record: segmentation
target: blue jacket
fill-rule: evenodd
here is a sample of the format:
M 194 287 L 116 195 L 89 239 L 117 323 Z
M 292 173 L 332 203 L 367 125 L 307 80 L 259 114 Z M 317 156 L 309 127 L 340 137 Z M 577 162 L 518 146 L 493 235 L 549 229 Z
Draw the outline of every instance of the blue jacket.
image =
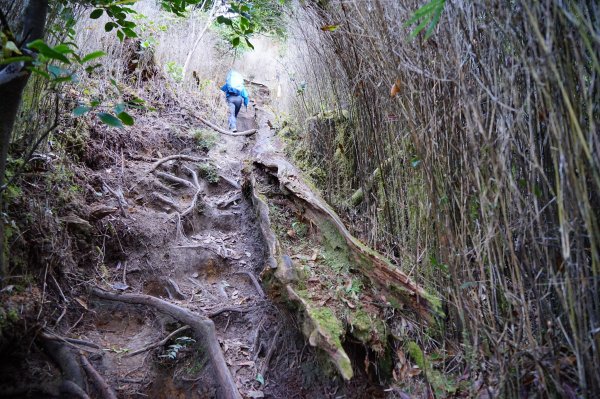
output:
M 240 96 L 243 98 L 244 104 L 247 107 L 249 100 L 248 94 L 244 86 L 241 92 L 238 90 L 229 86 L 227 83 L 221 87 L 221 90 L 226 93 L 226 98 L 228 98 L 231 96 Z

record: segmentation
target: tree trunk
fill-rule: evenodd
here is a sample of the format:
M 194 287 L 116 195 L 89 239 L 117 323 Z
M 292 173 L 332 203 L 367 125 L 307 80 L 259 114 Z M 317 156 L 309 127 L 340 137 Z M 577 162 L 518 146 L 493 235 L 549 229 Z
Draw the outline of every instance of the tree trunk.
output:
M 8 148 L 11 140 L 13 128 L 21 101 L 23 91 L 31 74 L 25 69 L 26 64 L 21 62 L 7 65 L 0 70 L 0 112 L 0 215 L 3 213 L 3 196 Z M 48 6 L 48 0 L 29 0 L 23 14 L 23 30 L 17 42 L 25 44 L 37 39 L 43 38 Z M 4 220 L 0 217 L 0 287 L 7 272 L 5 238 L 5 231 Z

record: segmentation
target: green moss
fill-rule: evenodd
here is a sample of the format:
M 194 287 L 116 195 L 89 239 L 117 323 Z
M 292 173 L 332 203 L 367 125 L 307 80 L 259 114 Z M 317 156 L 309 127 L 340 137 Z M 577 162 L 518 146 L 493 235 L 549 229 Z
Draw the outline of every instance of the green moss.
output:
M 219 136 L 217 133 L 204 129 L 197 129 L 192 132 L 194 139 L 199 147 L 204 150 L 208 151 L 215 147 L 219 140 Z
M 198 172 L 200 176 L 208 181 L 209 183 L 214 184 L 218 183 L 220 178 L 218 174 L 217 169 L 213 164 L 209 163 L 201 163 L 198 168 Z
M 331 309 L 325 307 L 320 308 L 309 308 L 308 313 L 312 320 L 324 331 L 328 334 L 336 348 L 342 348 L 340 338 L 344 333 L 345 330 L 341 321 L 339 321 Z
M 361 309 L 358 309 L 350 315 L 349 321 L 352 327 L 352 335 L 364 343 L 368 343 L 371 338 L 371 332 L 372 322 L 371 318 L 368 313 Z
M 410 356 L 413 360 L 422 370 L 426 370 L 426 366 L 425 359 L 424 355 L 421 349 L 417 343 L 413 341 L 409 341 L 406 346 L 406 348 Z

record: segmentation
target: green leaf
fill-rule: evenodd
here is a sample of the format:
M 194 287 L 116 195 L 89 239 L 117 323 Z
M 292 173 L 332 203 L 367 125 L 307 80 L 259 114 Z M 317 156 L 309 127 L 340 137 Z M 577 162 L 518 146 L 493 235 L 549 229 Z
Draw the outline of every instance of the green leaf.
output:
M 105 31 L 108 32 L 112 31 L 115 28 L 119 26 L 116 23 L 112 22 L 107 22 L 104 27 Z
M 223 24 L 231 26 L 233 23 L 231 19 L 221 15 L 217 17 L 217 23 L 222 24 Z
M 231 40 L 231 43 L 234 48 L 235 47 L 239 46 L 240 42 L 240 37 L 236 37 Z
M 123 28 L 122 30 L 126 36 L 130 38 L 135 38 L 139 36 L 131 29 L 127 28 Z
M 85 68 L 86 72 L 91 73 L 93 70 L 102 66 L 102 64 L 94 64 L 96 65 L 88 66 Z
M 20 56 L 18 57 L 13 57 L 7 58 L 0 60 L 0 65 L 4 65 L 9 64 L 16 62 L 26 62 L 31 61 L 34 59 L 32 57 L 28 56 Z
M 121 42 L 122 42 L 125 36 L 125 34 L 120 30 L 118 31 L 117 32 L 117 36 Z
M 72 112 L 74 116 L 78 117 L 83 115 L 87 113 L 91 110 L 91 107 L 85 106 L 77 106 Z
M 97 115 L 102 122 L 112 127 L 123 128 L 123 125 L 120 120 L 116 117 L 110 114 L 106 113 L 98 113 Z
M 90 14 L 90 18 L 93 19 L 97 19 L 101 17 L 104 11 L 103 9 L 99 8 L 100 9 L 96 9 Z
M 134 124 L 134 118 L 130 115 L 127 113 L 123 111 L 124 112 L 121 112 L 117 115 L 124 125 L 129 126 L 135 125 Z
M 75 52 L 71 48 L 67 43 L 62 43 L 54 47 L 54 50 L 62 54 L 67 54 Z
M 88 54 L 82 58 L 81 62 L 83 63 L 102 57 L 106 55 L 106 53 L 102 51 L 95 51 L 93 52 Z
M 90 103 L 90 104 L 92 107 L 96 107 L 96 106 L 100 105 L 101 102 L 98 100 L 92 100 Z
M 253 45 L 249 40 L 250 39 L 246 38 L 245 39 L 247 46 L 254 50 L 254 46 Z
M 21 55 L 22 55 L 22 53 L 15 43 L 12 41 L 8 41 L 7 43 L 6 41 L 5 48 L 7 50 L 9 50 L 16 54 Z
M 41 54 L 46 57 L 51 59 L 55 59 L 63 62 L 70 65 L 70 61 L 64 55 L 57 51 L 51 48 L 42 40 L 38 39 L 27 44 L 27 47 L 36 50 Z

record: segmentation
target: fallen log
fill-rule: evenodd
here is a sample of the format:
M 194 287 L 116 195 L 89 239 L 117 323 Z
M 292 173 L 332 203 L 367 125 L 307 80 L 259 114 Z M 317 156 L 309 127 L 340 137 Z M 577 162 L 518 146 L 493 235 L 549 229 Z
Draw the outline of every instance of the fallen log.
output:
M 203 342 L 206 350 L 213 365 L 217 381 L 222 391 L 221 397 L 227 399 L 241 399 L 234 380 L 228 368 L 216 336 L 216 332 L 214 324 L 211 320 L 196 314 L 189 310 L 152 296 L 141 294 L 117 294 L 104 291 L 98 288 L 93 288 L 90 293 L 99 298 L 113 301 L 150 306 L 170 316 L 191 327 L 195 334 L 198 341 Z

